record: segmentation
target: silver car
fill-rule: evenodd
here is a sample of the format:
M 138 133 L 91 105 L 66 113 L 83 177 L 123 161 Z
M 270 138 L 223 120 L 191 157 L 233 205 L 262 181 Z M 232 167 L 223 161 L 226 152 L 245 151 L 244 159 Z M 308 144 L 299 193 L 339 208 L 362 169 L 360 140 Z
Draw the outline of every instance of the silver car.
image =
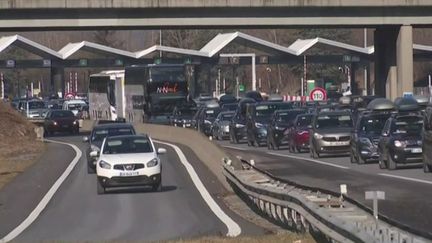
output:
M 331 111 L 329 112 L 321 112 L 315 115 L 312 122 L 312 126 L 310 134 L 310 155 L 314 158 L 319 158 L 323 154 L 348 154 L 350 151 L 351 132 L 353 128 L 353 122 L 351 113 L 348 111 Z
M 234 111 L 226 111 L 219 113 L 219 114 L 215 120 L 212 125 L 212 136 L 217 139 L 219 140 L 228 139 L 229 137 L 229 124 L 235 113 Z

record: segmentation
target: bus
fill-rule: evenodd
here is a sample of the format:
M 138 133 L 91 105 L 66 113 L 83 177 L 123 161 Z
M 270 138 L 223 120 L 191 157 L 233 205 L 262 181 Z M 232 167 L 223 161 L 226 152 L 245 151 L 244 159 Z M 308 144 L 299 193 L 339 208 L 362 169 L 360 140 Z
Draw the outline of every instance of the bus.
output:
M 179 64 L 149 64 L 149 65 L 125 67 L 125 79 L 126 93 L 130 95 L 131 104 L 135 114 L 139 111 L 143 111 L 143 119 L 145 122 L 160 123 L 169 123 L 169 117 L 172 113 L 175 107 L 179 105 L 185 104 L 191 101 L 189 86 L 194 83 L 191 66 Z

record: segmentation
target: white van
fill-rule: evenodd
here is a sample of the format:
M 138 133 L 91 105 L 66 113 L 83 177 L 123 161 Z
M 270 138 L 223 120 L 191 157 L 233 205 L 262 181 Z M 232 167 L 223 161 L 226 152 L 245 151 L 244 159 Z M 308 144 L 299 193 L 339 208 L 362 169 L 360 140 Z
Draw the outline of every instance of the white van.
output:
M 82 100 L 66 100 L 63 104 L 62 110 L 69 110 L 73 112 L 75 116 L 81 111 L 83 110 L 83 107 L 87 106 L 86 102 Z

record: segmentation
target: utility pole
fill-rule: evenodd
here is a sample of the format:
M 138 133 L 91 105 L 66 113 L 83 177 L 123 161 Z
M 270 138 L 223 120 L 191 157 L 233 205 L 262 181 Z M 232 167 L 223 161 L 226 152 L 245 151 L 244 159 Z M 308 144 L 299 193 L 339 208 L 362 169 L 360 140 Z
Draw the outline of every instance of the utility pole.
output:
M 368 71 L 366 66 L 364 66 L 364 88 L 363 95 L 365 95 L 365 97 L 368 93 L 367 87 L 368 85 L 367 86 L 368 80 Z M 364 28 L 364 48 L 367 48 L 367 28 Z

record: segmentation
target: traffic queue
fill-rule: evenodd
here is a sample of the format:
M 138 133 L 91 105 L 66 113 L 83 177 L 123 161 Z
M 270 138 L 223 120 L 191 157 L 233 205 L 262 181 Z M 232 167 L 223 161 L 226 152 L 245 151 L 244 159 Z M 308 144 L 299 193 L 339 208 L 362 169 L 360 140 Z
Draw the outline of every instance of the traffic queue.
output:
M 344 96 L 336 100 L 300 102 L 286 102 L 276 96 L 271 99 L 264 100 L 258 92 L 250 91 L 242 98 L 238 100 L 225 97 L 227 103 L 220 99 L 207 100 L 203 102 L 197 102 L 197 106 L 193 108 L 194 115 L 184 107 L 176 107 L 176 111 L 180 110 L 186 115 L 184 119 L 178 112 L 172 115 L 172 125 L 193 128 L 216 140 L 228 140 L 234 144 L 245 143 L 249 146 L 266 147 L 270 150 L 286 149 L 293 153 L 309 153 L 311 158 L 317 159 L 322 157 L 343 156 L 349 156 L 349 161 L 356 164 L 377 163 L 381 169 L 395 170 L 403 165 L 422 165 L 425 172 L 430 172 L 432 168 L 432 105 L 428 106 L 429 98 L 421 96 L 398 98 L 394 101 L 374 96 Z

